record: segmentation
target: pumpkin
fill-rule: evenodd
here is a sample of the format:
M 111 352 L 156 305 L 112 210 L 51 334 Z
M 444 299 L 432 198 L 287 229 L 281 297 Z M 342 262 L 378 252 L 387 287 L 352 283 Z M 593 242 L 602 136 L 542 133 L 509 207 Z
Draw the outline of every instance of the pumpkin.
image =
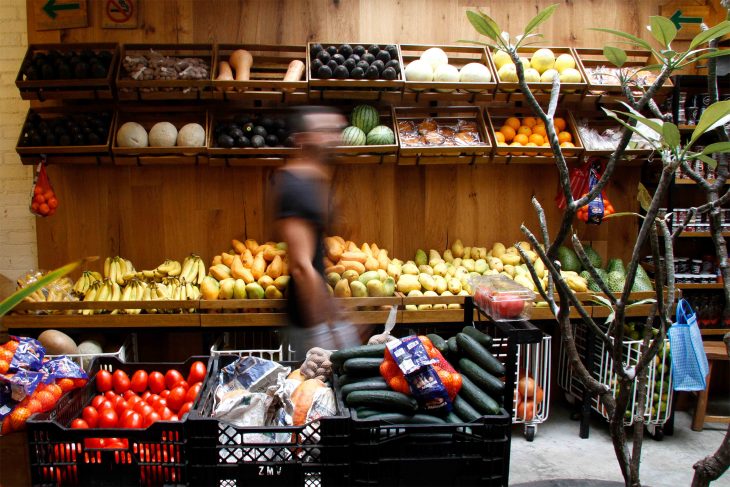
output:
M 308 413 L 312 405 L 313 400 L 316 393 L 319 389 L 326 387 L 325 383 L 318 379 L 309 379 L 304 381 L 296 388 L 292 394 L 291 399 L 294 406 L 294 411 L 292 419 L 294 426 L 300 426 L 306 423 Z

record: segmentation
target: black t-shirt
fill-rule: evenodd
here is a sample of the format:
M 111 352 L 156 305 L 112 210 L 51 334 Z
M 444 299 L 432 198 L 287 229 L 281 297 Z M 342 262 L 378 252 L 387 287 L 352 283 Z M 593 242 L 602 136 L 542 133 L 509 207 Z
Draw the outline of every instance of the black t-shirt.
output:
M 313 225 L 316 239 L 315 252 L 312 263 L 316 271 L 324 277 L 324 234 L 327 217 L 327 186 L 325 181 L 316 178 L 303 175 L 299 175 L 287 170 L 282 170 L 277 173 L 275 181 L 276 195 L 276 211 L 275 216 L 276 220 L 288 218 L 302 218 Z M 293 278 L 289 280 L 287 310 L 293 325 L 302 326 L 296 287 L 296 283 Z

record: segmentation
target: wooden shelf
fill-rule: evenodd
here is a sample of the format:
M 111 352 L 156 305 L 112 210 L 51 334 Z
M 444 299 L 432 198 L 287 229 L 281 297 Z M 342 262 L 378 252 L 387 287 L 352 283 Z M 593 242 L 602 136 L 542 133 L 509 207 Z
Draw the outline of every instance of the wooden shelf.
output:
M 712 336 L 723 335 L 729 332 L 730 332 L 730 328 L 711 328 L 705 329 L 701 328 L 700 330 L 702 335 L 708 336 Z
M 679 235 L 679 237 L 692 238 L 706 238 L 711 237 L 711 233 L 709 232 L 684 232 Z M 730 232 L 722 232 L 721 236 L 726 237 L 730 237 Z
M 681 133 L 682 132 L 693 132 L 696 127 L 696 125 L 679 124 L 678 127 Z
M 695 284 L 691 283 L 679 283 L 675 285 L 677 289 L 686 290 L 708 290 L 723 289 L 724 284 L 722 283 Z
M 690 179 L 686 178 L 676 178 L 674 184 L 677 185 L 696 185 L 698 184 L 694 181 Z M 716 180 L 708 180 L 706 181 L 710 184 L 714 184 Z M 729 180 L 725 182 L 726 185 L 730 185 L 730 180 Z

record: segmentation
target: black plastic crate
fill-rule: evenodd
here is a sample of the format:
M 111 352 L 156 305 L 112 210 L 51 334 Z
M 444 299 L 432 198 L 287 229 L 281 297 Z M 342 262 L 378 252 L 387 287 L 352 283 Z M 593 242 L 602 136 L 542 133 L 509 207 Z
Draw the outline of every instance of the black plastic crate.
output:
M 195 360 L 205 361 L 210 372 L 209 357 L 192 357 L 181 363 L 124 363 L 113 357 L 99 357 L 91 364 L 89 372 L 90 380 L 86 386 L 64 396 L 53 410 L 32 416 L 27 422 L 27 430 L 32 482 L 34 486 L 54 486 L 83 485 L 108 486 L 166 486 L 187 485 L 187 473 L 188 457 L 184 427 L 187 420 L 177 421 L 159 421 L 146 428 L 138 429 L 110 428 L 72 429 L 68 425 L 97 394 L 95 374 L 101 369 L 111 371 L 122 369 L 130 375 L 138 369 L 164 371 L 174 367 L 185 374 Z M 97 438 L 118 438 L 126 441 L 123 449 L 103 449 L 87 447 L 86 440 Z
M 218 381 L 218 370 L 238 359 L 237 355 L 222 355 L 213 359 L 210 373 L 199 399 L 190 414 L 186 427 L 188 441 L 190 484 L 195 486 L 218 487 L 299 486 L 320 487 L 348 485 L 349 469 L 350 418 L 348 412 L 338 404 L 338 416 L 322 418 L 303 426 L 281 427 L 270 426 L 256 427 L 237 427 L 210 417 L 214 402 L 214 394 Z M 262 442 L 249 435 L 267 435 L 280 434 L 287 440 L 274 443 Z M 282 362 L 282 364 L 296 368 L 298 363 Z

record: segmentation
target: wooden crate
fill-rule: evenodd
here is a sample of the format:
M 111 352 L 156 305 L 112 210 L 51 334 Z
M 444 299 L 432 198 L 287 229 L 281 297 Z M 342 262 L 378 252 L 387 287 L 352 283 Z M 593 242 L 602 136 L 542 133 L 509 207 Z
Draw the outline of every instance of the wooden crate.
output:
M 232 121 L 235 116 L 245 112 L 256 116 L 275 115 L 287 117 L 287 110 L 271 108 L 257 108 L 253 109 L 244 109 L 210 112 L 207 134 L 207 152 L 212 165 L 246 166 L 251 165 L 257 166 L 266 165 L 278 166 L 284 164 L 286 158 L 294 155 L 300 150 L 295 147 L 269 147 L 255 148 L 251 147 L 241 148 L 223 148 L 218 146 L 215 137 L 215 127 L 219 122 Z
M 33 113 L 40 115 L 42 119 L 47 120 L 55 119 L 64 116 L 71 116 L 77 114 L 84 114 L 97 113 L 105 111 L 111 114 L 106 140 L 99 144 L 94 145 L 62 146 L 21 146 L 24 128 L 21 127 L 16 149 L 23 164 L 32 165 L 36 164 L 45 158 L 46 163 L 51 164 L 111 164 L 112 160 L 109 150 L 110 142 L 114 128 L 116 116 L 111 106 L 87 106 L 83 107 L 49 107 L 33 108 L 29 110 L 26 119 Z
M 306 68 L 310 99 L 315 100 L 335 99 L 348 100 L 374 100 L 393 103 L 401 100 L 404 86 L 403 69 L 396 80 L 389 80 L 379 79 L 375 80 L 363 79 L 359 80 L 351 79 L 324 79 L 316 78 L 311 71 L 311 49 L 314 43 L 307 43 Z M 352 46 L 362 45 L 366 47 L 375 44 L 383 48 L 387 45 L 398 45 L 392 44 L 368 42 L 364 43 L 348 43 Z M 319 42 L 326 47 L 331 45 L 340 46 L 344 42 L 336 43 Z M 403 62 L 399 51 L 399 62 L 402 68 Z
M 213 44 L 121 44 L 116 81 L 117 99 L 122 100 L 185 100 L 208 99 L 212 98 L 210 73 L 206 79 L 194 80 L 137 80 L 131 79 L 124 66 L 125 58 L 129 56 L 139 56 L 155 51 L 163 55 L 180 58 L 190 57 L 201 58 L 208 64 L 210 71 L 213 67 L 214 53 Z
M 393 144 L 381 145 L 347 146 L 339 146 L 334 149 L 334 160 L 340 164 L 350 164 L 354 165 L 367 164 L 393 164 L 397 162 L 398 158 L 398 150 L 399 146 L 397 128 L 395 124 L 392 109 L 389 107 L 377 107 L 381 117 L 381 125 L 386 125 L 392 129 L 395 137 Z
M 212 97 L 217 100 L 268 100 L 284 102 L 306 102 L 308 98 L 308 87 L 305 73 L 300 80 L 291 82 L 282 81 L 292 60 L 299 60 L 303 62 L 306 70 L 306 46 L 242 44 L 220 44 L 215 46 L 215 62 L 211 71 L 213 88 Z M 237 81 L 217 81 L 219 62 L 228 60 L 232 52 L 238 49 L 246 49 L 253 57 L 253 63 L 250 73 L 250 80 L 245 82 Z
M 115 165 L 186 165 L 203 164 L 208 162 L 207 149 L 205 145 L 197 147 L 145 147 L 139 148 L 118 146 L 117 139 L 117 131 L 124 123 L 132 121 L 139 123 L 148 131 L 158 122 L 171 122 L 178 130 L 188 123 L 197 123 L 207 130 L 208 125 L 207 121 L 208 113 L 200 108 L 176 105 L 163 107 L 147 106 L 128 107 L 117 111 L 111 150 Z
M 460 323 L 464 321 L 464 310 L 465 296 L 428 296 L 410 297 L 399 293 L 402 299 L 403 310 L 399 323 Z M 459 309 L 439 309 L 417 310 L 407 310 L 404 306 L 411 305 L 425 305 L 441 305 L 458 304 L 462 307 Z
M 602 83 L 590 75 L 591 71 L 602 66 L 615 68 L 604 55 L 602 48 L 573 48 L 576 60 L 586 78 L 588 86 L 588 95 L 598 97 L 601 102 L 620 101 L 626 101 L 618 78 L 608 78 L 612 82 Z M 650 51 L 637 49 L 626 50 L 627 60 L 623 68 L 633 71 L 639 71 L 643 67 L 658 63 Z M 667 79 L 663 85 L 658 89 L 657 94 L 662 99 L 672 92 L 673 86 L 671 79 Z M 642 94 L 640 90 L 634 90 L 634 95 L 640 97 Z
M 436 46 L 409 44 L 398 45 L 403 63 L 403 71 L 410 62 L 419 59 L 423 52 L 432 47 L 438 47 L 449 55 L 449 63 L 460 70 L 465 65 L 471 63 L 480 63 L 487 67 L 491 76 L 491 81 L 482 83 L 440 82 L 421 82 L 405 80 L 403 102 L 436 101 L 455 101 L 469 103 L 491 101 L 497 87 L 496 74 L 491 58 L 483 47 L 459 45 L 452 45 Z M 449 92 L 442 92 L 438 90 L 452 90 Z
M 533 148 L 534 152 L 527 153 L 526 148 L 518 148 L 505 145 L 498 145 L 495 133 L 503 124 L 508 117 L 516 117 L 521 119 L 525 117 L 535 117 L 529 109 L 524 108 L 520 109 L 503 109 L 487 110 L 486 117 L 490 136 L 495 149 L 492 162 L 508 164 L 555 164 L 555 160 L 549 147 Z M 566 130 L 572 134 L 574 147 L 562 148 L 567 163 L 577 163 L 583 151 L 583 147 L 572 120 L 565 111 L 555 114 L 566 121 Z
M 475 122 L 482 144 L 478 145 L 450 146 L 415 146 L 407 145 L 404 141 L 400 129 L 398 130 L 399 144 L 399 165 L 453 164 L 471 164 L 488 162 L 491 156 L 493 148 L 480 107 L 466 106 L 464 107 L 394 107 L 393 109 L 396 127 L 400 127 L 402 122 L 410 121 L 419 122 L 427 118 L 432 118 L 438 121 L 455 124 L 459 120 Z
M 579 83 L 561 83 L 559 102 L 579 102 L 584 95 L 587 88 L 586 76 L 579 63 L 573 50 L 569 47 L 528 46 L 520 49 L 519 54 L 521 58 L 530 58 L 537 50 L 545 48 L 549 49 L 554 53 L 556 58 L 561 54 L 570 54 L 576 61 L 576 68 L 580 73 L 583 80 Z M 524 99 L 518 82 L 508 82 L 501 80 L 497 74 L 497 80 L 498 84 L 495 96 L 495 100 L 502 101 L 520 101 Z M 539 102 L 548 101 L 550 96 L 550 91 L 552 87 L 552 82 L 535 82 L 527 84 Z M 495 74 L 497 72 L 495 65 Z
M 29 45 L 15 81 L 23 100 L 74 99 L 112 100 L 115 96 L 112 87 L 119 56 L 119 46 L 115 43 L 76 43 L 72 44 L 33 44 Z M 61 52 L 77 51 L 89 49 L 95 52 L 104 51 L 110 52 L 112 56 L 106 77 L 100 78 L 53 80 L 26 80 L 23 74 L 23 66 L 30 62 L 36 53 L 46 53 L 54 50 Z
M 569 125 L 575 128 L 575 134 L 580 140 L 581 144 L 584 148 L 584 155 L 587 157 L 599 156 L 604 157 L 609 157 L 616 151 L 613 149 L 589 149 L 584 136 L 583 137 L 578 129 L 578 125 L 581 120 L 586 120 L 589 127 L 600 132 L 612 127 L 619 131 L 623 128 L 620 124 L 612 119 L 605 117 L 597 117 L 595 112 L 580 112 L 576 113 L 572 111 L 568 113 L 570 120 Z M 624 165 L 627 164 L 636 164 L 640 165 L 656 151 L 649 149 L 631 149 L 627 148 L 620 163 Z

